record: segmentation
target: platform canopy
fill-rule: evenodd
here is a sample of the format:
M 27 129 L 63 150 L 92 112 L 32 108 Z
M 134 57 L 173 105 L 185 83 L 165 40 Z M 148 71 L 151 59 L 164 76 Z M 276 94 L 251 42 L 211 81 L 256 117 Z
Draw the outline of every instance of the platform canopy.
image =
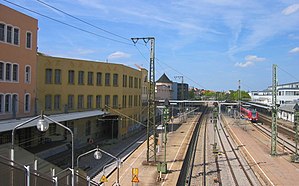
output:
M 60 122 L 62 122 L 72 120 L 76 120 L 78 119 L 92 117 L 104 115 L 107 112 L 105 112 L 98 110 L 92 110 L 94 111 L 75 112 L 62 114 L 48 115 L 46 115 L 55 121 Z M 0 121 L 0 132 L 9 131 L 19 124 L 25 122 L 29 120 L 34 117 L 28 117 L 24 118 L 7 120 Z M 19 128 L 24 128 L 36 126 L 38 119 L 37 119 L 28 123 L 21 127 Z M 48 121 L 49 123 L 53 123 L 54 122 Z

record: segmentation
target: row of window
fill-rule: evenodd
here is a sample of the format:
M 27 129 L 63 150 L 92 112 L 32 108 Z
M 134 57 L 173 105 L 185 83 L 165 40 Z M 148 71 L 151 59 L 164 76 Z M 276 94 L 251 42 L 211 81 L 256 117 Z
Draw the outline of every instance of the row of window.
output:
M 0 61 L 0 81 L 13 82 L 19 82 L 19 64 L 15 63 L 3 62 Z M 25 75 L 25 83 L 30 83 L 31 79 L 31 67 L 27 65 L 25 67 L 24 77 Z
M 299 96 L 299 91 L 279 91 L 279 95 L 285 96 L 283 95 L 290 96 Z
M 104 106 L 105 105 L 110 106 L 110 95 L 105 95 L 104 99 L 104 105 L 102 104 L 102 95 L 96 95 L 94 100 L 94 95 L 87 95 L 86 100 L 86 107 L 84 107 L 85 105 L 84 101 L 85 101 L 84 95 L 77 95 L 76 106 L 75 103 L 75 95 L 68 95 L 67 103 L 68 104 L 64 105 L 64 109 L 76 109 L 74 108 L 81 109 L 91 109 L 96 108 L 101 109 L 99 108 L 104 108 Z M 61 99 L 61 95 L 45 95 L 45 110 L 61 110 L 62 106 Z M 128 104 L 129 109 L 130 108 L 134 106 L 140 106 L 141 102 L 141 96 L 134 95 L 129 95 L 128 98 L 128 103 L 127 100 L 127 96 L 123 94 L 122 103 L 122 108 L 127 108 L 127 102 Z M 120 106 L 118 103 L 118 99 L 119 99 L 117 95 L 113 95 L 112 98 L 112 107 L 115 108 L 119 108 Z M 95 102 L 95 106 L 94 108 L 94 104 Z
M 46 69 L 45 70 L 45 83 L 48 84 L 53 84 L 51 83 L 57 84 L 61 84 L 62 82 L 61 73 L 62 75 L 61 69 L 52 69 L 48 68 Z M 94 76 L 94 72 L 88 71 L 87 74 L 87 85 L 92 85 L 96 84 L 98 86 L 102 86 L 103 84 L 103 74 L 100 72 L 96 72 Z M 127 75 L 123 75 L 123 87 L 136 88 L 140 88 L 141 86 L 141 79 L 136 77 L 129 76 L 129 79 Z M 77 84 L 80 85 L 84 85 L 85 83 L 85 72 L 83 71 L 78 71 L 77 78 Z M 73 70 L 69 70 L 68 73 L 68 84 L 70 84 L 74 85 L 75 83 L 75 71 Z M 119 75 L 115 73 L 112 76 L 112 84 L 114 87 L 118 87 Z M 104 85 L 107 86 L 111 86 L 111 74 L 109 73 L 105 73 L 105 80 Z
M 0 42 L 3 42 L 15 45 L 19 45 L 20 41 L 20 30 L 19 28 L 8 24 L 2 23 L 0 23 Z M 26 48 L 31 49 L 32 47 L 32 32 L 27 31 L 26 34 Z
M 24 101 L 20 100 L 18 94 L 6 94 L 0 93 L 0 112 L 1 114 L 6 113 L 17 113 L 19 109 L 19 103 L 25 104 L 24 105 L 24 112 L 30 112 L 30 94 L 28 93 L 27 92 L 24 96 Z

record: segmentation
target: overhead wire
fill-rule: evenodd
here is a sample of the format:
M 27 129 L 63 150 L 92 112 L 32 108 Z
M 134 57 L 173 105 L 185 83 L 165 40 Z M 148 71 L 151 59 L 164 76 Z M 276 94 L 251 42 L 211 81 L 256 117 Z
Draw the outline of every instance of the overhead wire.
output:
M 298 78 L 293 75 L 280 67 L 280 66 L 277 65 L 278 68 L 287 74 L 291 77 L 295 79 L 295 80 L 299 82 Z
M 8 3 L 23 9 L 38 15 L 46 18 L 59 23 L 70 27 L 81 31 L 87 33 L 94 35 L 98 37 L 99 37 L 112 41 L 128 45 L 133 46 L 133 44 L 121 41 L 111 38 L 95 33 L 81 28 L 64 22 L 51 17 L 40 13 L 33 10 L 31 10 L 25 7 L 20 5 L 7 0 L 2 0 Z
M 148 62 L 148 60 L 147 60 L 139 49 L 135 44 L 133 44 L 121 41 L 111 38 L 92 32 L 73 25 L 69 24 L 46 15 L 45 15 L 33 10 L 31 10 L 25 7 L 18 4 L 12 2 L 8 0 L 2 0 L 8 3 L 28 11 L 33 13 L 51 20 L 70 27 L 96 36 L 99 37 L 116 42 L 132 46 L 132 45 L 135 46 L 135 47 L 143 58 Z M 35 0 L 38 2 L 53 9 L 71 17 L 75 19 L 88 25 L 98 29 L 115 36 L 126 40 L 129 41 L 131 41 L 130 40 L 124 37 L 114 33 L 101 28 L 88 22 L 83 20 L 68 13 L 40 0 Z M 164 63 L 164 65 L 165 65 L 174 71 L 182 75 L 194 83 L 203 88 L 205 88 L 205 87 L 201 85 L 186 75 L 180 72 L 169 65 L 168 65 Z M 154 58 L 159 62 L 159 61 L 162 63 L 158 58 Z
M 177 73 L 185 77 L 187 77 L 185 78 L 191 81 L 200 87 L 205 88 L 203 89 L 207 89 L 205 87 L 201 85 L 197 82 L 195 81 L 191 78 L 175 69 L 169 65 L 165 63 L 163 63 L 163 64 Z M 155 57 L 155 58 L 158 63 L 161 62 L 162 63 L 159 59 Z M 147 50 L 151 50 L 147 47 L 149 46 L 145 46 L 149 49 Z
M 112 35 L 128 41 L 132 41 L 131 40 L 120 35 L 119 35 L 107 30 L 95 25 L 88 22 L 75 16 L 68 13 L 49 4 L 45 2 L 40 0 L 35 0 L 38 2 L 59 12 L 60 12 L 70 17 L 86 24 L 90 26 L 98 29 L 102 31 Z

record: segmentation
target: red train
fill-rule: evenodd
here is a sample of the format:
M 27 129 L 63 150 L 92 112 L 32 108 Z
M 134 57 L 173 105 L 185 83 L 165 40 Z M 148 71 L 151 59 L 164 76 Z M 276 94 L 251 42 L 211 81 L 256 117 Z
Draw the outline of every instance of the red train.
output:
M 252 122 L 257 122 L 258 120 L 258 113 L 255 109 L 249 108 L 247 108 L 241 107 L 241 113 L 243 117 L 251 121 Z

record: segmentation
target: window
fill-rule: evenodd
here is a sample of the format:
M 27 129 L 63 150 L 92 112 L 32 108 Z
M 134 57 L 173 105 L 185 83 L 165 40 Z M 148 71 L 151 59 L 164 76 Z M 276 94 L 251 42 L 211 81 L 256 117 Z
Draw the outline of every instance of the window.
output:
M 118 86 L 118 74 L 113 74 L 113 86 L 116 87 Z
M 87 136 L 91 134 L 91 122 L 88 120 L 86 124 L 86 128 L 85 135 Z
M 74 107 L 74 95 L 68 95 L 68 109 L 73 109 Z
M 30 94 L 25 94 L 24 101 L 24 111 L 26 112 L 30 112 Z
M 46 76 L 45 83 L 47 84 L 51 84 L 52 82 L 52 69 L 46 69 Z
M 113 108 L 118 108 L 118 97 L 119 96 L 115 95 L 113 97 Z
M 135 77 L 134 80 L 134 88 L 138 88 L 138 78 Z
M 123 87 L 127 87 L 127 75 L 123 75 Z
M 93 85 L 93 72 L 88 72 L 88 80 L 87 84 L 89 85 Z
M 101 95 L 97 95 L 96 98 L 96 108 L 98 108 L 98 109 L 102 108 L 102 99 Z
M 79 85 L 83 85 L 84 83 L 84 71 L 79 71 L 78 78 L 78 83 Z
M 61 84 L 61 70 L 59 69 L 55 69 L 55 81 L 54 79 L 55 83 L 56 84 Z
M 138 98 L 137 95 L 134 95 L 134 106 L 137 106 L 138 99 L 137 101 Z
M 105 73 L 105 86 L 110 86 L 110 73 Z
M 12 26 L 7 26 L 6 29 L 6 42 L 8 43 L 12 43 L 12 28 L 13 30 Z
M 93 96 L 92 95 L 88 95 L 87 98 L 87 108 L 90 109 L 92 108 L 92 106 L 93 102 L 92 104 Z
M 45 110 L 51 110 L 52 108 L 52 96 L 50 95 L 45 95 Z
M 132 101 L 133 97 L 132 95 L 129 95 L 129 101 L 128 105 L 130 109 L 132 107 L 133 99 Z
M 126 108 L 127 104 L 127 100 L 126 97 L 127 99 L 126 95 L 123 95 L 122 106 L 124 108 Z
M 141 96 L 139 95 L 138 107 L 139 106 L 141 106 Z
M 78 95 L 78 103 L 77 108 L 79 109 L 83 109 L 84 107 L 84 95 Z
M 110 95 L 105 95 L 105 106 L 110 106 Z
M 7 81 L 11 81 L 11 67 L 12 65 L 8 63 L 6 63 L 6 79 Z
M 133 88 L 133 77 L 131 76 L 129 76 L 129 88 Z
M 60 110 L 61 96 L 59 95 L 55 95 L 54 98 L 54 110 Z
M 139 87 L 138 87 L 140 90 L 141 86 L 141 80 L 140 77 L 138 81 L 140 82 L 138 83 Z
M 31 70 L 30 66 L 26 66 L 25 69 L 25 83 L 30 83 L 31 79 Z
M 3 111 L 4 103 L 4 95 L 2 94 L 0 94 L 0 113 L 1 113 L 5 112 Z
M 5 112 L 11 112 L 11 95 L 7 94 L 9 95 L 5 95 Z
M 19 45 L 19 29 L 18 28 L 14 28 L 14 43 L 15 45 Z
M 74 84 L 74 74 L 75 74 L 74 70 L 69 70 L 68 73 L 68 83 L 70 84 Z
M 96 84 L 99 86 L 103 85 L 102 84 L 102 73 L 101 72 L 97 72 L 97 80 Z
M 13 64 L 13 81 L 16 81 L 17 83 L 18 79 L 18 76 L 19 72 L 18 74 L 19 69 L 18 68 L 18 64 Z
M 1 23 L 0 24 L 0 41 L 4 42 L 5 40 L 5 24 Z
M 15 115 L 17 113 L 18 109 L 18 96 L 19 95 L 16 94 L 12 95 L 12 111 Z
M 0 62 L 0 80 L 4 80 L 4 63 L 2 62 Z
M 32 33 L 31 32 L 27 32 L 26 35 L 26 48 L 30 48 L 29 49 L 33 46 L 31 46 L 32 40 Z

